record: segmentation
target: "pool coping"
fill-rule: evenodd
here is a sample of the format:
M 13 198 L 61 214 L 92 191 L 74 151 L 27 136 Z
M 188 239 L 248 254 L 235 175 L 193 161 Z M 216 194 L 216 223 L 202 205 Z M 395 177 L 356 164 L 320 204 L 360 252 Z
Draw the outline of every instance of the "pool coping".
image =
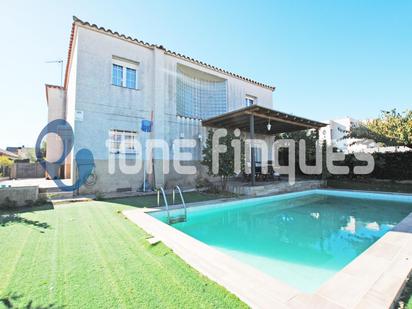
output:
M 391 307 L 402 289 L 412 268 L 412 213 L 402 220 L 397 226 L 382 237 L 355 259 L 322 285 L 313 293 L 305 293 L 259 270 L 215 249 L 200 241 L 147 214 L 147 212 L 155 211 L 160 209 L 138 209 L 122 211 L 129 220 L 142 228 L 149 234 L 161 241 L 187 263 L 205 276 L 221 285 L 234 294 L 251 307 L 256 308 L 385 308 Z M 315 191 L 339 192 L 340 197 L 345 192 L 351 193 L 356 192 L 364 196 L 381 194 L 359 191 L 337 190 L 308 190 L 302 192 L 309 193 Z M 220 200 L 188 204 L 188 207 L 224 202 Z M 405 197 L 412 199 L 412 194 Z M 285 196 L 293 193 L 280 194 Z

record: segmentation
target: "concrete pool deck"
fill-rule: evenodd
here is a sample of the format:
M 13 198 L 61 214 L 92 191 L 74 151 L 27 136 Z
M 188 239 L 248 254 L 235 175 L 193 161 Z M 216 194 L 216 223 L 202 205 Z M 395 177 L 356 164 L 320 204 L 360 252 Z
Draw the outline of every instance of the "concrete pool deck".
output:
M 304 293 L 287 284 L 225 254 L 147 214 L 151 209 L 124 210 L 124 215 L 131 221 L 141 227 L 149 234 L 161 241 L 172 250 L 187 263 L 204 275 L 223 286 L 253 308 L 390 308 L 403 287 L 412 267 L 412 213 L 401 221 L 394 229 L 387 233 L 313 293 Z

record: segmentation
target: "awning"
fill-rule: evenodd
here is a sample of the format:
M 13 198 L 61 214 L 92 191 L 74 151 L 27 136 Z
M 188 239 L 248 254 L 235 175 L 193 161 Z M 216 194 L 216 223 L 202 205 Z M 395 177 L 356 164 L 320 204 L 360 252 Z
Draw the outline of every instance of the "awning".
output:
M 218 128 L 235 129 L 237 128 L 245 132 L 250 132 L 250 116 L 253 115 L 254 121 L 254 133 L 261 134 L 272 134 L 297 131 L 315 128 L 317 129 L 326 126 L 327 124 L 288 114 L 257 105 L 253 105 L 216 116 L 202 121 L 202 125 L 206 127 Z M 269 121 L 271 126 L 269 131 L 267 127 Z

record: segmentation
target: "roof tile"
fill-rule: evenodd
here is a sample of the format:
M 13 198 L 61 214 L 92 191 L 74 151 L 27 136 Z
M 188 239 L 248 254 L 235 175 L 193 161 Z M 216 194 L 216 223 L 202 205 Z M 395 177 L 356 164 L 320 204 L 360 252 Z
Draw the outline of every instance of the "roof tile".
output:
M 132 42 L 135 42 L 141 45 L 151 48 L 158 48 L 164 50 L 166 54 L 168 54 L 191 62 L 224 74 L 243 80 L 274 91 L 276 87 L 265 84 L 223 69 L 214 66 L 179 53 L 167 49 L 162 45 L 151 44 L 137 39 L 133 39 L 129 36 L 124 35 L 117 32 L 113 32 L 111 29 L 107 29 L 103 27 L 99 27 L 95 24 L 91 24 L 87 21 L 83 21 L 75 16 L 73 16 L 73 22 L 71 35 L 70 40 L 68 58 L 66 67 L 65 88 L 67 85 L 67 74 L 69 65 L 69 61 L 71 56 L 74 34 L 74 28 L 75 24 L 79 24 L 85 26 L 90 27 L 95 29 Z

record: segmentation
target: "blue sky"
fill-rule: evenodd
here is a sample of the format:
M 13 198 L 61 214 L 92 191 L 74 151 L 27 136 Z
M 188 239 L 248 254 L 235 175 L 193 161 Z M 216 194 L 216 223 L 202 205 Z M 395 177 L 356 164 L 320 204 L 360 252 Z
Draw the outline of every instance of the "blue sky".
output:
M 58 65 L 44 63 L 49 60 L 62 59 L 66 61 L 70 30 L 73 14 L 85 20 L 152 43 L 162 44 L 168 48 L 217 66 L 277 87 L 273 95 L 276 109 L 317 120 L 331 119 L 348 116 L 360 119 L 377 116 L 380 110 L 396 108 L 402 111 L 412 106 L 412 1 L 363 1 L 357 0 L 327 1 L 154 1 L 58 1 L 0 1 L 1 12 L 2 46 L 0 50 L 0 94 L 1 106 L 0 129 L 0 147 L 23 145 L 34 146 L 38 134 L 47 121 L 47 107 L 45 99 L 44 83 L 60 84 L 60 73 Z

